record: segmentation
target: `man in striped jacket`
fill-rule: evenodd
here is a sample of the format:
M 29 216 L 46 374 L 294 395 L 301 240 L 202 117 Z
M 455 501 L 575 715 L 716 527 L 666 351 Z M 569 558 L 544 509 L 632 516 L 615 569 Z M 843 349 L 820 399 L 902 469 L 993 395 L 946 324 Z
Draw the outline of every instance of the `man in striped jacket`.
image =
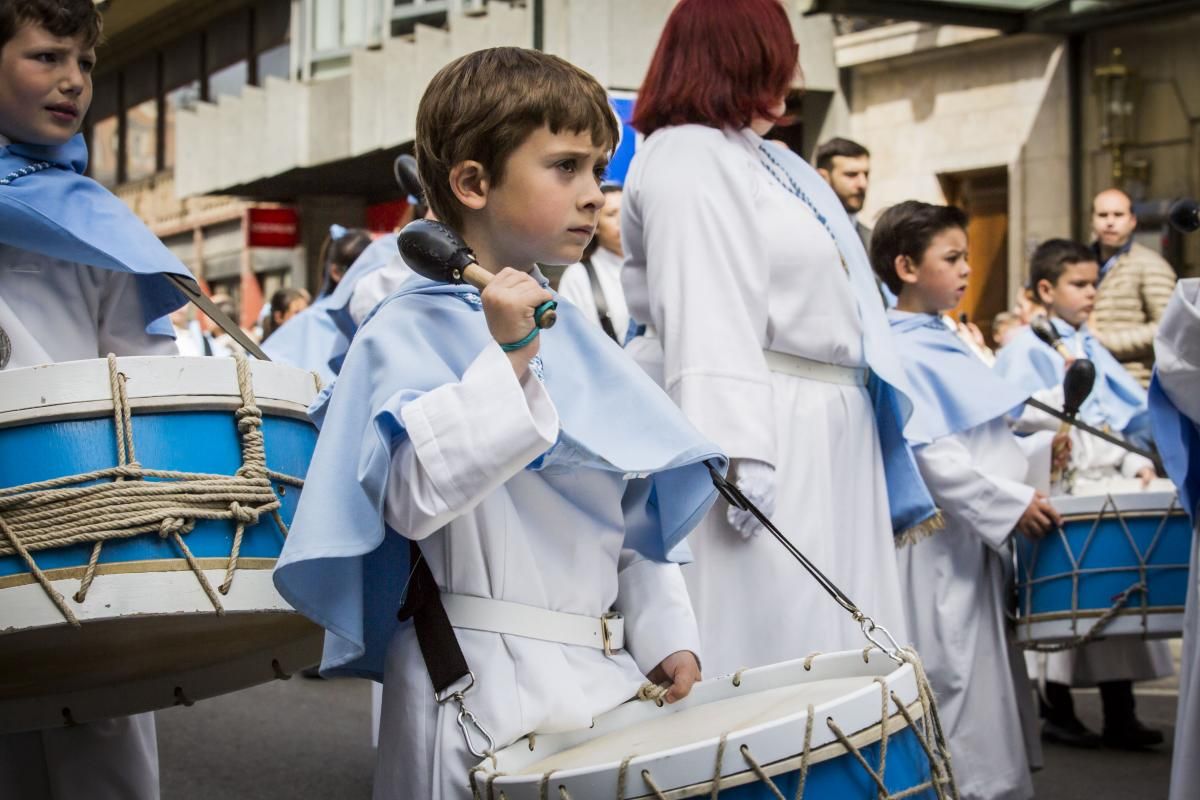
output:
M 1108 189 L 1099 193 L 1093 201 L 1092 220 L 1095 237 L 1094 247 L 1101 270 L 1097 297 L 1089 328 L 1143 386 L 1148 386 L 1153 365 L 1153 340 L 1165 308 L 1174 288 L 1176 276 L 1171 266 L 1155 251 L 1132 241 L 1137 222 L 1129 196 L 1119 189 Z

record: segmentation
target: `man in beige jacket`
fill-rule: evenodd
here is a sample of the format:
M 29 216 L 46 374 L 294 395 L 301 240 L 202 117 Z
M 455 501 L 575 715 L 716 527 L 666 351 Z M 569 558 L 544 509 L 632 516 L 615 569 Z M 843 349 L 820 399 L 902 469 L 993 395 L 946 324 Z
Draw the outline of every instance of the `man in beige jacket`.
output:
M 1093 201 L 1092 220 L 1097 260 L 1101 266 L 1100 281 L 1094 309 L 1088 327 L 1143 386 L 1148 386 L 1153 365 L 1153 341 L 1158 325 L 1176 282 L 1175 272 L 1163 258 L 1152 250 L 1132 241 L 1137 222 L 1129 196 L 1118 189 L 1108 189 L 1099 193 Z

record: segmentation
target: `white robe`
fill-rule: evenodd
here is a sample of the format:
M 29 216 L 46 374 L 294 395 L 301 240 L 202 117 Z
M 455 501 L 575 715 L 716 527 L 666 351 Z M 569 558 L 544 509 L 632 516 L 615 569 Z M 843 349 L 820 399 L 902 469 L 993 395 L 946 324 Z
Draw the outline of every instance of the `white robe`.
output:
M 458 384 L 447 384 L 408 403 L 401 414 L 409 435 L 393 454 L 393 480 L 386 491 L 385 518 L 392 527 L 416 538 L 442 591 L 482 596 L 597 617 L 612 607 L 625 614 L 626 651 L 607 658 L 601 650 L 474 630 L 456 631 L 477 684 L 466 696 L 467 705 L 502 747 L 527 733 L 587 728 L 594 717 L 633 697 L 649 671 L 674 651 L 691 650 L 699 655 L 699 640 L 685 585 L 677 565 L 649 561 L 624 547 L 623 475 L 570 467 L 528 471 L 523 468 L 551 445 L 558 434 L 558 415 L 541 382 L 530 374 L 519 384 L 505 355 L 493 344 L 480 353 Z M 468 752 L 452 706 L 435 706 L 431 684 L 411 625 L 396 633 L 387 653 L 374 797 L 378 800 L 446 800 L 469 797 L 468 771 L 478 760 Z
M 796 546 L 875 621 L 906 642 L 881 451 L 872 405 L 865 388 L 820 382 L 769 371 L 762 351 L 773 350 L 846 367 L 863 367 L 862 331 L 852 290 L 833 241 L 805 204 L 778 185 L 758 160 L 756 134 L 688 125 L 657 131 L 640 146 L 625 183 L 621 235 L 627 257 L 623 277 L 633 309 L 644 302 L 655 334 L 635 356 L 646 356 L 662 341 L 664 386 L 698 430 L 734 459 L 754 459 L 774 465 L 777 501 L 773 519 Z M 683 569 L 698 616 L 709 675 L 867 644 L 856 624 L 768 533 L 747 541 L 726 523 L 726 503 L 719 501 L 690 539 L 696 561 Z
M 1108 681 L 1147 681 L 1171 675 L 1174 671 L 1169 646 L 1166 641 L 1146 641 L 1133 637 L 1114 637 L 1065 651 L 1050 653 L 1026 652 L 1026 661 L 1030 674 L 1039 680 L 1043 679 L 1076 687 L 1089 687 Z M 1138 472 L 1154 465 L 1149 459 L 1121 448 L 1077 428 L 1072 428 L 1070 434 L 1072 450 L 1071 463 L 1074 473 L 1069 495 L 1083 496 L 1102 492 L 1116 479 L 1134 479 Z M 1029 405 L 1025 405 L 1013 427 L 1019 434 L 1059 430 L 1060 421 Z M 1059 385 L 1035 393 L 1034 398 L 1055 408 L 1063 408 L 1063 388 Z M 1078 358 L 1084 355 L 1081 341 L 1067 340 L 1066 345 L 1074 350 Z
M 177 351 L 172 338 L 147 334 L 134 276 L 80 265 L 0 245 L 0 323 L 12 341 L 12 356 L 7 368 L 102 357 L 111 352 L 121 355 L 174 355 Z M 0 794 L 24 800 L 72 800 L 85 797 L 89 800 L 148 800 L 159 797 L 157 746 L 153 714 L 141 714 L 72 727 L 0 736 Z
M 623 344 L 629 328 L 630 317 L 621 280 L 623 258 L 602 247 L 598 247 L 590 258 L 608 308 L 608 314 L 619 343 Z M 586 267 L 581 263 L 570 265 L 564 272 L 558 286 L 558 293 L 575 305 L 593 322 L 600 324 L 599 313 L 591 281 Z
M 1029 764 L 1041 764 L 1030 687 L 1021 656 L 1008 639 L 1005 606 L 1006 589 L 1012 577 L 1010 534 L 1034 495 L 1034 489 L 1025 483 L 1027 459 L 1003 419 L 995 419 L 979 427 L 945 436 L 915 450 L 918 466 L 934 499 L 945 515 L 946 528 L 897 551 L 909 630 L 937 698 L 959 791 L 964 800 L 1023 800 L 1034 796 Z
M 1185 612 L 1179 695 L 1177 710 L 1169 800 L 1194 800 L 1200 796 L 1200 643 L 1200 535 L 1193 542 Z M 1200 425 L 1200 279 L 1180 280 L 1162 319 L 1155 341 L 1156 368 L 1163 389 L 1178 409 L 1195 423 Z
M 401 284 L 414 274 L 404 261 L 397 255 L 385 266 L 364 277 L 354 286 L 348 308 L 351 317 L 356 325 L 360 325 L 375 307 L 399 288 Z

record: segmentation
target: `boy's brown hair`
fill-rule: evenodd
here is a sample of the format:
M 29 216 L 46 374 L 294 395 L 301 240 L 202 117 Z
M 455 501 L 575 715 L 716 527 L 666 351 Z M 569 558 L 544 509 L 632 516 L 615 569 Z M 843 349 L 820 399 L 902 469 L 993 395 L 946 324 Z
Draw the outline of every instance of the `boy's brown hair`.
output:
M 895 268 L 895 259 L 901 255 L 909 257 L 915 265 L 921 262 L 934 237 L 948 229 L 958 228 L 966 232 L 968 227 L 968 216 L 958 207 L 931 204 L 913 200 L 907 200 L 892 206 L 881 214 L 871 235 L 870 259 L 874 272 L 897 297 L 904 286 Z
M 100 40 L 102 25 L 102 14 L 94 0 L 3 0 L 0 4 L 0 48 L 7 44 L 25 24 L 39 25 L 51 34 L 62 37 L 82 37 L 84 43 L 90 47 L 96 45 Z
M 507 46 L 472 52 L 446 65 L 433 77 L 419 104 L 416 126 L 415 154 L 427 202 L 439 219 L 454 228 L 462 224 L 461 208 L 449 185 L 450 169 L 466 159 L 481 162 L 495 186 L 502 180 L 507 159 L 534 130 L 546 124 L 552 132 L 590 132 L 593 143 L 612 152 L 619 140 L 620 128 L 603 87 L 590 74 L 560 58 L 537 51 Z

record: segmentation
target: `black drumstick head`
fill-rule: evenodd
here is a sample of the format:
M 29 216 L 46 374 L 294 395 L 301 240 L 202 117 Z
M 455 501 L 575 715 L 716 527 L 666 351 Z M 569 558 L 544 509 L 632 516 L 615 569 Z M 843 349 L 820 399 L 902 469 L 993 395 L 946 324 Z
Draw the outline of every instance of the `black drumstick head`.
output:
M 1048 318 L 1042 314 L 1034 317 L 1030 320 L 1029 325 L 1034 334 L 1043 342 L 1052 347 L 1056 347 L 1061 337 Z
M 459 284 L 464 282 L 462 272 L 468 265 L 476 262 L 472 251 L 455 231 L 441 222 L 423 219 L 413 221 L 404 227 L 398 237 L 398 248 L 407 265 L 421 276 L 434 281 Z
M 400 154 L 395 160 L 393 166 L 394 177 L 400 190 L 407 195 L 418 198 L 423 197 L 424 191 L 418 175 L 416 158 L 409 154 Z
M 1087 359 L 1078 359 L 1072 363 L 1066 372 L 1063 383 L 1064 399 L 1063 412 L 1071 417 L 1075 416 L 1093 389 L 1096 378 L 1096 370 L 1093 362 Z

